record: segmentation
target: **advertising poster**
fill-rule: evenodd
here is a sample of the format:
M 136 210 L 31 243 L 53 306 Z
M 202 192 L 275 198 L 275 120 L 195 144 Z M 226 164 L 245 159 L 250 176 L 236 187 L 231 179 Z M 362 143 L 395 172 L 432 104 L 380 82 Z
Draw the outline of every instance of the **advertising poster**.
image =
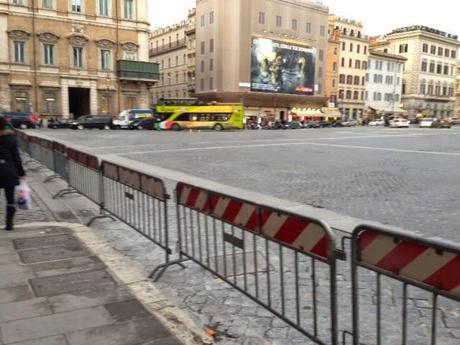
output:
M 292 45 L 261 38 L 253 38 L 252 43 L 251 66 L 251 90 L 261 92 L 270 92 L 290 94 L 314 95 L 315 61 L 315 49 Z

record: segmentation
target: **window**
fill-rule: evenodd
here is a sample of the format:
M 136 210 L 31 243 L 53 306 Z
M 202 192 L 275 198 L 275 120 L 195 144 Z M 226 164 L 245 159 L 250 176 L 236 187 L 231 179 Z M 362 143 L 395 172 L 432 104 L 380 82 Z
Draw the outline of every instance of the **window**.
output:
M 356 69 L 360 69 L 361 67 L 361 61 L 359 60 L 355 60 L 355 67 Z
M 108 0 L 99 0 L 99 15 L 102 16 L 108 16 Z
M 205 43 L 206 42 L 202 41 L 200 47 L 201 56 L 202 55 L 206 54 L 205 53 Z
M 44 9 L 52 9 L 53 7 L 52 0 L 43 0 L 43 1 L 42 5 Z
M 429 71 L 431 73 L 435 73 L 435 64 L 434 62 L 430 62 L 430 66 Z
M 422 63 L 421 68 L 422 72 L 427 72 L 428 66 L 428 64 L 426 60 L 422 61 Z
M 13 0 L 13 4 L 18 5 L 24 5 L 23 0 Z
M 204 27 L 205 25 L 205 15 L 201 15 L 200 21 L 201 27 Z
M 258 20 L 259 24 L 263 24 L 261 25 L 265 24 L 265 13 L 263 12 L 259 12 L 259 18 Z
M 349 59 L 349 66 L 348 67 L 352 68 L 353 64 L 353 63 L 352 59 Z
M 179 58 L 177 55 L 175 58 L 175 66 L 177 67 L 179 64 Z
M 349 75 L 347 77 L 347 84 L 352 85 L 353 83 L 353 76 Z
M 110 70 L 111 66 L 111 51 L 109 50 L 101 50 L 101 69 L 104 70 Z
M 337 70 L 337 64 L 335 61 L 333 64 L 333 71 L 336 72 Z
M 318 77 L 321 78 L 323 77 L 323 68 L 321 67 L 319 67 L 318 72 Z
M 359 92 L 358 91 L 354 91 L 353 95 L 353 99 L 356 100 L 360 99 L 359 98 Z
M 338 53 L 338 49 L 336 48 L 334 48 L 334 55 L 337 55 Z
M 424 43 L 422 47 L 422 50 L 424 53 L 428 53 L 429 48 L 428 44 Z
M 449 49 L 445 49 L 444 54 L 445 57 L 450 57 L 450 50 Z
M 209 24 L 213 24 L 214 22 L 214 13 L 212 10 L 209 15 Z
M 367 46 L 364 46 L 364 55 L 367 55 Z
M 281 27 L 282 25 L 282 17 L 280 16 L 276 16 L 276 27 Z
M 350 43 L 349 50 L 351 52 L 353 52 L 353 43 Z
M 343 99 L 344 97 L 344 90 L 339 90 L 339 97 L 338 95 L 339 99 Z
M 291 26 L 292 30 L 297 31 L 297 20 L 295 19 L 293 19 L 291 23 Z
M 205 68 L 205 63 L 203 59 L 201 62 L 201 69 L 200 69 L 202 73 L 204 72 Z
M 322 25 L 320 27 L 320 36 L 324 37 L 325 35 L 325 30 L 326 32 L 325 28 L 325 27 L 326 26 Z
M 367 70 L 368 66 L 368 63 L 365 61 L 363 61 L 362 64 L 362 68 L 363 70 Z
M 361 47 L 358 43 L 357 48 L 357 52 L 359 55 L 361 48 Z
M 364 86 L 365 84 L 366 78 L 364 77 L 362 77 L 362 80 L 361 85 Z
M 426 85 L 423 81 L 420 86 L 420 94 L 425 95 L 426 91 Z
M 318 57 L 319 61 L 323 61 L 324 59 L 324 51 L 323 49 L 319 49 L 319 52 Z
M 393 77 L 391 76 L 386 76 L 385 81 L 385 83 L 389 85 L 393 84 Z
M 16 42 L 18 41 L 14 42 L 14 62 L 17 63 L 25 63 L 25 42 Z
M 360 77 L 359 76 L 355 76 L 354 79 L 354 85 L 359 85 L 360 83 Z
M 83 66 L 83 48 L 81 47 L 73 47 L 73 67 L 76 68 L 82 68 Z
M 341 58 L 341 67 L 345 67 L 345 58 Z
M 306 33 L 310 34 L 311 32 L 311 23 L 307 22 L 306 25 Z
M 430 53 L 432 54 L 436 54 L 436 46 L 432 45 L 431 45 L 430 49 Z
M 445 65 L 444 68 L 444 75 L 449 75 L 449 66 Z
M 200 79 L 200 90 L 203 91 L 204 89 L 204 79 Z
M 346 93 L 346 99 L 351 99 L 351 94 L 352 96 L 351 90 L 347 90 Z
M 132 52 L 126 52 L 125 55 L 125 60 L 135 61 L 137 59 L 136 57 L 136 53 Z
M 212 71 L 213 71 L 213 59 L 210 59 L 209 64 L 209 70 Z
M 213 90 L 211 89 L 215 88 L 213 86 L 213 80 L 212 76 L 209 80 L 209 89 Z
M 214 39 L 210 39 L 210 45 L 209 49 L 210 53 L 213 53 L 214 51 Z
M 76 12 L 81 13 L 82 11 L 82 0 L 72 0 L 71 7 L 72 12 Z
M 369 73 L 366 73 L 365 80 L 367 82 L 369 82 Z
M 439 56 L 443 56 L 443 48 L 442 47 L 438 47 L 438 54 Z
M 407 53 L 408 51 L 408 44 L 401 44 L 399 47 L 399 53 Z
M 457 55 L 455 50 L 452 50 L 451 53 L 451 57 L 452 59 L 456 59 L 456 57 Z
M 127 19 L 133 19 L 133 4 L 134 0 L 124 0 L 124 18 Z
M 44 47 L 44 64 L 47 65 L 53 65 L 55 64 L 54 53 L 54 45 L 49 44 L 45 44 Z
M 436 73 L 438 74 L 442 74 L 442 65 L 440 64 L 437 65 Z
M 345 82 L 345 76 L 344 74 L 340 74 L 339 77 L 339 83 L 344 84 Z

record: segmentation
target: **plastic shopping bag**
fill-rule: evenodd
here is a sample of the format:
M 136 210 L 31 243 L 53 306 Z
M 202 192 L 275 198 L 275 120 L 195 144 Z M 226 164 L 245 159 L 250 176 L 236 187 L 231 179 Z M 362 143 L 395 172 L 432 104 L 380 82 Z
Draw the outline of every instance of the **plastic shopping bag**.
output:
M 16 191 L 16 202 L 18 206 L 18 208 L 22 209 L 27 210 L 31 209 L 30 188 L 27 183 L 26 181 L 21 181 L 19 186 L 17 186 Z

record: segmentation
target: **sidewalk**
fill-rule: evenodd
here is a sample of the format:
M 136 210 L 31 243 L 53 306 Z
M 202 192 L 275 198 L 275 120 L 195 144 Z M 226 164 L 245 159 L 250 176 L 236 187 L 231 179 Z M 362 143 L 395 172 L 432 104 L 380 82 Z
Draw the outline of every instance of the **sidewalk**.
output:
M 129 345 L 178 345 L 182 344 L 161 321 L 148 310 L 134 295 L 131 287 L 114 274 L 101 259 L 78 238 L 78 232 L 88 228 L 76 224 L 56 223 L 32 223 L 17 226 L 16 230 L 12 232 L 0 231 L 0 344 L 33 345 L 106 345 L 110 344 Z

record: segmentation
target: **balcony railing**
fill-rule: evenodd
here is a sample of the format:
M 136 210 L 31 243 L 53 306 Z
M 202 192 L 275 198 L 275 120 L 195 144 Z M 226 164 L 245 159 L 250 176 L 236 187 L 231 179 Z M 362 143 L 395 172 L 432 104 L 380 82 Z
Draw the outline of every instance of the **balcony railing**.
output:
M 152 57 L 171 51 L 172 51 L 186 47 L 186 38 L 161 46 L 155 48 L 151 48 L 149 52 L 149 56 Z
M 156 63 L 146 62 L 127 60 L 117 60 L 117 74 L 120 79 L 131 80 L 142 80 L 154 82 L 159 80 L 159 65 Z

